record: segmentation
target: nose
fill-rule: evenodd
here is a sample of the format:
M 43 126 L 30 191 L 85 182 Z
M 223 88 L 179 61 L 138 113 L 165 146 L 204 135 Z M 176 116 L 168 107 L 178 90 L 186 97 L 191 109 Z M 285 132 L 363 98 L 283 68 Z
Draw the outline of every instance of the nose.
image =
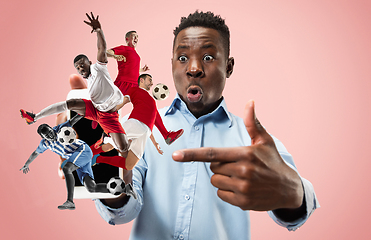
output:
M 204 72 L 203 67 L 201 61 L 200 61 L 196 59 L 189 59 L 187 70 L 186 74 L 187 74 L 188 77 L 199 78 L 203 77 L 204 76 Z

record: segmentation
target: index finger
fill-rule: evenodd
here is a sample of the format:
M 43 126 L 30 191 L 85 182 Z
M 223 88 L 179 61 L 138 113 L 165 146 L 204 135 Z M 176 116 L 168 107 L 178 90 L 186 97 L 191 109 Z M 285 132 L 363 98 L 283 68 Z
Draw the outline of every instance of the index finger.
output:
M 205 147 L 189 149 L 183 149 L 173 152 L 172 156 L 173 160 L 180 162 L 189 162 L 193 161 L 202 162 L 235 162 L 245 154 L 247 147 L 227 147 L 223 148 Z

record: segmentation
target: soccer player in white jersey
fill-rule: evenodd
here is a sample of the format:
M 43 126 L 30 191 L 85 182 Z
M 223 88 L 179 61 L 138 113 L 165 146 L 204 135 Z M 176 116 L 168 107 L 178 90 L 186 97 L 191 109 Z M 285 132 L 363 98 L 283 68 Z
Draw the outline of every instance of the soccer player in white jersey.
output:
M 87 79 L 90 98 L 92 100 L 78 99 L 73 99 L 53 104 L 42 110 L 36 114 L 31 113 L 21 109 L 21 116 L 26 119 L 27 124 L 31 124 L 41 118 L 54 114 L 60 113 L 69 110 L 73 110 L 88 119 L 93 120 L 99 123 L 104 131 L 112 138 L 122 156 L 126 157 L 129 145 L 124 130 L 119 122 L 119 116 L 117 112 L 123 105 L 123 96 L 120 90 L 114 84 L 108 72 L 107 67 L 106 42 L 104 36 L 98 17 L 94 17 L 92 12 L 90 17 L 87 13 L 88 21 L 83 21 L 93 28 L 92 32 L 97 32 L 97 44 L 98 48 L 97 59 L 97 63 L 93 64 L 89 61 L 88 57 L 82 54 L 78 55 L 74 60 L 74 65 L 80 75 Z

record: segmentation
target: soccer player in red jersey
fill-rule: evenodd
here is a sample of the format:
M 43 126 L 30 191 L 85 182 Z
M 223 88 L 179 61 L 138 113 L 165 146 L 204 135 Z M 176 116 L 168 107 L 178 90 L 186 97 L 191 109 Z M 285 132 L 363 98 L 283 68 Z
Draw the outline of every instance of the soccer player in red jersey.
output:
M 130 142 L 131 141 L 128 152 L 127 157 L 125 158 L 117 156 L 113 157 L 107 157 L 99 156 L 93 160 L 97 163 L 105 163 L 123 168 L 129 170 L 133 169 L 143 154 L 146 141 L 150 137 L 158 152 L 162 154 L 159 144 L 155 140 L 152 134 L 152 129 L 155 124 L 156 118 L 160 116 L 157 109 L 155 101 L 148 92 L 153 84 L 152 81 L 152 76 L 148 74 L 141 74 L 138 79 L 139 87 L 132 87 L 129 89 L 124 97 L 124 105 L 130 102 L 133 104 L 133 109 L 127 121 L 125 121 L 122 125 Z M 173 132 L 171 139 L 166 144 L 170 144 L 180 137 L 183 133 L 183 129 Z M 94 154 L 95 155 L 103 151 L 101 148 L 93 150 Z M 114 145 L 112 141 L 109 144 Z M 106 149 L 107 145 L 103 145 Z

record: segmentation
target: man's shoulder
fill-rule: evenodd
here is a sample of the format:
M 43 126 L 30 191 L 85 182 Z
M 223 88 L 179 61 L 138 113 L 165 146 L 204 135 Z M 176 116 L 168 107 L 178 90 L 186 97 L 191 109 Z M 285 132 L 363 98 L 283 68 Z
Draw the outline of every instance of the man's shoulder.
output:
M 127 50 L 130 48 L 128 46 L 121 45 L 117 46 L 111 49 L 115 51 L 116 50 Z

